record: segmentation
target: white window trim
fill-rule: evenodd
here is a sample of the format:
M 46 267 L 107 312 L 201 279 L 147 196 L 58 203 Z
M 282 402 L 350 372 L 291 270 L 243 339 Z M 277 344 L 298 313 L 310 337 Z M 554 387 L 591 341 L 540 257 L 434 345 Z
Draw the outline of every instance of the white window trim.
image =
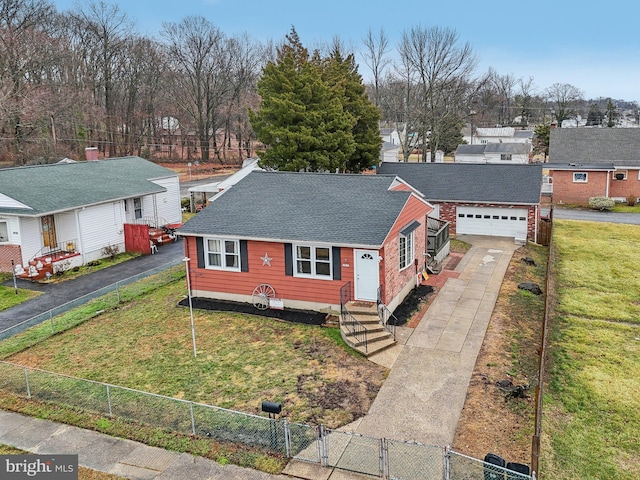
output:
M 573 183 L 587 183 L 588 181 L 588 172 L 573 172 Z M 576 175 L 584 175 L 584 180 L 576 179 Z
M 415 253 L 414 236 L 414 230 L 408 235 L 399 235 L 398 242 L 399 265 L 400 271 L 402 271 L 411 266 L 414 262 Z M 405 246 L 405 266 L 402 265 L 402 251 L 401 240 L 402 238 L 406 239 Z
M 319 279 L 324 280 L 333 280 L 333 266 L 332 255 L 333 257 L 332 247 L 326 245 L 310 244 L 301 243 L 301 244 L 293 244 L 293 273 L 295 277 Z M 316 262 L 328 263 L 329 267 L 329 275 L 316 274 Z M 298 272 L 298 261 L 311 262 L 311 274 L 302 273 Z M 310 259 L 302 259 L 298 258 L 298 247 L 306 247 L 310 249 L 311 257 Z M 320 248 L 329 250 L 328 261 L 322 260 L 318 260 L 316 257 L 316 249 Z
M 10 241 L 9 226 L 9 222 L 6 220 L 0 220 L 0 224 L 5 224 L 5 228 L 6 238 L 2 237 L 0 237 L 0 243 L 4 244 L 5 243 L 9 243 Z
M 622 182 L 623 181 L 627 180 L 628 176 L 628 170 L 624 169 L 626 170 L 617 170 L 612 172 L 612 179 L 614 180 L 618 180 L 616 176 L 616 175 L 621 174 L 623 174 Z
M 241 262 L 242 260 L 240 252 L 240 244 L 239 240 L 235 239 L 216 237 L 205 237 L 203 243 L 205 266 L 206 269 L 230 271 L 238 272 L 241 271 Z M 235 246 L 233 256 L 237 257 L 237 267 L 228 267 L 226 264 L 226 257 L 229 253 L 224 252 L 224 246 L 226 242 L 233 242 Z M 219 241 L 223 251 L 219 252 L 209 250 L 209 240 L 214 240 Z M 210 265 L 210 253 L 220 254 L 221 258 L 221 265 Z
M 500 160 L 503 161 L 512 161 L 512 154 L 500 154 Z
M 141 197 L 136 197 L 132 199 L 133 218 L 136 220 L 142 219 L 144 215 L 143 214 L 143 202 Z M 136 208 L 136 201 L 140 202 L 139 203 L 139 208 Z M 137 214 L 138 210 L 140 212 L 140 216 L 138 218 Z

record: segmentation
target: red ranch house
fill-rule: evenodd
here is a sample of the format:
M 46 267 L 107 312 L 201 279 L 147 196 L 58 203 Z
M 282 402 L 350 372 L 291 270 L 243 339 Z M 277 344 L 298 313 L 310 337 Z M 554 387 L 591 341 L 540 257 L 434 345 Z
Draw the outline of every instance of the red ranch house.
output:
M 416 285 L 417 275 L 424 267 L 427 256 L 427 216 L 433 207 L 413 188 L 397 176 L 274 172 L 253 171 L 236 185 L 214 197 L 213 201 L 177 232 L 185 238 L 185 254 L 190 258 L 189 269 L 192 296 L 240 302 L 253 302 L 256 289 L 263 285 L 271 286 L 275 299 L 272 306 L 325 312 L 339 309 L 341 289 L 348 288 L 351 299 L 375 303 L 379 288 L 381 299 L 392 311 Z

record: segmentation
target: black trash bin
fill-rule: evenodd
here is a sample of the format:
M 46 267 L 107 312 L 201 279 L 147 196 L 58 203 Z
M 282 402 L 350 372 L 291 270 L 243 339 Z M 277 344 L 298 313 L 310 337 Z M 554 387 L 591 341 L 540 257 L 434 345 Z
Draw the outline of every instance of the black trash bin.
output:
M 506 462 L 503 458 L 498 455 L 492 453 L 488 453 L 484 458 L 485 465 L 484 466 L 484 480 L 504 480 L 505 476 L 505 470 Z
M 512 462 L 508 462 L 506 465 L 507 473 L 507 477 L 506 475 L 507 480 L 520 480 L 524 477 L 522 475 L 530 475 L 530 470 L 529 466 L 524 464 Z M 521 475 L 512 475 L 511 472 L 514 472 Z

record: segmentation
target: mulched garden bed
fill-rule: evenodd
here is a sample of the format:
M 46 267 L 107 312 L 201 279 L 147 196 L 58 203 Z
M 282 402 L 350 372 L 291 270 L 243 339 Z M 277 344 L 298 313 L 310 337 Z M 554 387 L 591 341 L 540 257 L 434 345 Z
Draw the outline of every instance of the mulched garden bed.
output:
M 411 292 L 397 308 L 394 312 L 395 317 L 398 319 L 397 325 L 405 325 L 418 313 L 422 312 L 429 303 L 435 290 L 431 285 L 421 285 L 411 291 Z
M 321 325 L 327 322 L 327 314 L 318 312 L 290 309 L 278 310 L 272 309 L 260 310 L 248 303 L 243 303 L 210 299 L 206 298 L 192 297 L 192 305 L 195 309 L 241 313 L 261 316 L 278 319 L 294 323 L 300 323 L 312 325 Z M 181 306 L 189 307 L 188 298 L 185 298 L 178 303 Z

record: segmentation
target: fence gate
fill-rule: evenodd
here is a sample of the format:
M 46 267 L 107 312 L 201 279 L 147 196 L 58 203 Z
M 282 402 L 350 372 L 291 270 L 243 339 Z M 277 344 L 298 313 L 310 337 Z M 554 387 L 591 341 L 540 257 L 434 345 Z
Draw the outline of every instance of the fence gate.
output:
M 147 255 L 151 253 L 150 245 L 149 228 L 147 224 L 124 224 L 125 250 L 127 252 L 131 252 L 140 253 L 144 255 Z

